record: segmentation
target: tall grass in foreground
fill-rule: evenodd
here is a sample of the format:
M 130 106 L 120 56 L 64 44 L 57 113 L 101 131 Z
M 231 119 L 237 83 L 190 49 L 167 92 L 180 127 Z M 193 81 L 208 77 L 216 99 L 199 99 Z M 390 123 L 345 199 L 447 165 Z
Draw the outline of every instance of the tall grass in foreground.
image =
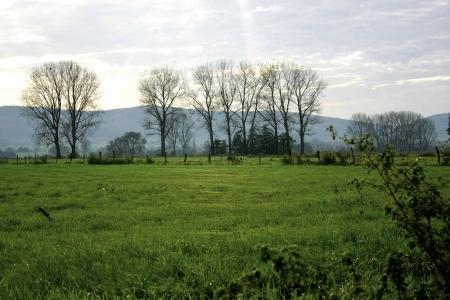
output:
M 142 164 L 120 165 L 55 164 L 35 165 L 1 164 L 0 169 L 0 299 L 123 298 L 213 298 L 221 287 L 241 273 L 249 273 L 256 267 L 269 276 L 268 282 L 277 280 L 276 274 L 260 260 L 260 246 L 296 245 L 307 262 L 339 261 L 344 251 L 351 251 L 359 261 L 358 269 L 363 272 L 363 282 L 370 287 L 373 277 L 379 276 L 387 252 L 407 247 L 382 209 L 384 195 L 366 194 L 363 206 L 350 191 L 334 194 L 336 184 L 343 190 L 348 179 L 366 177 L 366 171 L 360 167 L 346 166 L 284 166 L 277 162 L 253 163 L 236 165 L 222 163 L 187 165 Z M 430 173 L 448 177 L 450 170 L 431 166 Z M 265 288 L 267 298 L 275 295 L 269 283 Z M 38 207 L 44 208 L 54 221 L 51 221 L 39 212 Z M 344 287 L 336 286 L 337 293 Z

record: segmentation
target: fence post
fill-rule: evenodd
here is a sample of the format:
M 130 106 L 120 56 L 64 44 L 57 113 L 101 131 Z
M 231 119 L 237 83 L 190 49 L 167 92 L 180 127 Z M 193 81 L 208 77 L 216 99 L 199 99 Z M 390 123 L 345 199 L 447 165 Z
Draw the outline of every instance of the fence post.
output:
M 115 151 L 113 149 L 113 162 L 115 159 Z
M 24 158 L 25 162 L 23 163 L 27 164 L 26 163 L 27 156 L 25 154 Z
M 317 155 L 319 163 L 321 161 L 320 156 L 320 151 L 317 151 Z
M 187 159 L 187 153 L 185 153 L 184 163 L 186 163 Z
M 99 159 L 101 163 L 101 150 L 99 153 Z
M 164 163 L 168 162 L 167 161 L 167 152 L 165 152 L 165 156 L 164 154 L 165 159 Z
M 83 162 L 85 162 L 85 154 L 83 154 Z
M 261 155 L 259 155 L 259 164 L 261 161 Z
M 208 157 L 208 162 L 211 163 L 211 152 L 209 152 Z
M 17 163 L 19 163 L 19 156 L 17 154 Z
M 438 148 L 439 147 L 435 147 L 436 151 L 437 151 L 438 159 L 438 163 L 440 166 L 441 161 L 440 163 L 440 152 Z
M 35 154 L 35 162 L 36 164 L 36 160 L 37 156 L 35 152 Z
M 70 158 L 69 156 L 70 159 L 71 164 L 72 162 L 72 153 L 70 153 Z

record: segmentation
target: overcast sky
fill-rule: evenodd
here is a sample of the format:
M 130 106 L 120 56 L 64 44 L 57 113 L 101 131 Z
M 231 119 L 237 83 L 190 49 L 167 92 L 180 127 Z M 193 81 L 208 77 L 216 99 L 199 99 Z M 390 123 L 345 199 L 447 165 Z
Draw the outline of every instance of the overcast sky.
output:
M 348 119 L 353 113 L 362 112 L 372 114 L 390 111 L 410 110 L 427 116 L 450 112 L 450 0 L 439 1 L 427 0 L 382 0 L 378 1 L 344 0 L 305 1 L 301 0 L 258 1 L 244 0 L 199 0 L 125 1 L 119 0 L 97 1 L 15 1 L 2 0 L 0 4 L 0 105 L 20 105 L 19 96 L 26 84 L 29 70 L 48 61 L 73 60 L 97 74 L 101 81 L 102 96 L 100 106 L 105 109 L 139 106 L 138 78 L 145 71 L 161 65 L 167 65 L 188 72 L 198 64 L 219 59 L 244 60 L 255 62 L 272 61 L 290 61 L 313 69 L 329 84 L 323 99 L 323 115 Z

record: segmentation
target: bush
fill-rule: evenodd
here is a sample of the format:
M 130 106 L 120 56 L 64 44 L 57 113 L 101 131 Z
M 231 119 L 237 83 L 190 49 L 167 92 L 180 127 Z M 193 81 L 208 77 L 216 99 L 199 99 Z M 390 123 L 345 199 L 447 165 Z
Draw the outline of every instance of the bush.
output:
M 147 156 L 146 158 L 146 162 L 149 164 L 153 164 L 155 162 L 154 159 L 151 158 Z
M 284 155 L 284 156 L 280 158 L 281 163 L 284 165 L 289 165 L 294 163 L 294 159 L 293 157 L 288 155 Z
M 89 156 L 88 160 L 88 164 L 104 165 L 117 164 L 128 164 L 132 163 L 132 157 L 118 158 L 113 159 L 109 158 L 100 159 L 99 157 L 95 156 L 95 154 L 91 153 Z
M 243 163 L 243 161 L 242 157 L 236 158 L 238 157 L 234 157 L 231 161 L 232 164 L 239 164 Z
M 45 154 L 44 156 L 40 156 L 37 160 L 33 161 L 31 161 L 31 163 L 36 164 L 46 164 L 47 162 L 47 157 Z
M 88 164 L 101 164 L 101 159 L 98 157 L 94 155 L 96 154 L 90 153 L 89 156 L 88 160 Z
M 421 154 L 418 156 L 425 157 L 434 157 L 436 154 L 432 152 L 426 152 Z
M 300 250 L 297 246 L 290 246 L 282 248 L 261 246 L 261 257 L 262 261 L 270 266 L 270 271 L 265 274 L 260 270 L 256 268 L 250 272 L 237 277 L 228 282 L 217 291 L 216 295 L 222 299 L 288 299 L 306 296 L 305 299 L 333 299 L 346 298 L 350 299 L 361 298 L 370 298 L 360 286 L 359 282 L 361 275 L 356 271 L 355 264 L 357 260 L 348 252 L 341 254 L 340 264 L 336 265 L 323 265 L 307 262 L 302 256 Z M 352 285 L 347 287 L 345 291 L 339 291 L 339 286 L 345 282 L 352 282 Z M 266 295 L 266 286 L 270 286 L 272 295 Z M 335 294 L 339 292 L 339 297 Z
M 395 152 L 387 145 L 386 150 L 373 159 L 370 154 L 375 148 L 373 141 L 370 141 L 370 134 L 366 134 L 361 140 L 356 142 L 356 148 L 364 154 L 366 165 L 369 169 L 379 175 L 381 182 L 366 182 L 354 180 L 360 190 L 365 186 L 376 189 L 386 194 L 390 198 L 385 207 L 386 213 L 392 216 L 395 224 L 409 245 L 409 250 L 405 253 L 393 251 L 387 263 L 386 273 L 381 279 L 383 285 L 386 293 L 388 280 L 390 280 L 395 288 L 398 297 L 403 299 L 416 298 L 436 298 L 447 297 L 450 293 L 450 199 L 444 199 L 438 188 L 448 182 L 440 178 L 436 183 L 427 180 L 422 166 L 416 162 L 410 163 L 405 166 L 399 166 L 394 163 Z M 347 144 L 354 143 L 354 138 L 348 138 L 344 135 L 341 139 Z M 333 138 L 337 136 L 336 132 L 330 127 Z
M 303 156 L 300 154 L 299 154 L 295 155 L 295 156 L 297 164 L 306 164 L 311 163 L 311 159 L 309 157 L 305 157 L 303 154 Z
M 320 162 L 319 163 L 327 165 L 334 164 L 336 164 L 336 158 L 335 154 L 331 151 L 326 151 L 328 150 L 321 152 L 320 156 L 321 158 Z
M 349 154 L 351 153 L 345 152 L 335 152 L 335 157 L 339 160 L 337 161 L 341 164 L 346 164 L 351 155 Z
M 442 165 L 447 166 L 449 166 L 450 164 L 450 147 L 448 146 L 443 145 L 440 150 L 441 154 L 443 160 Z

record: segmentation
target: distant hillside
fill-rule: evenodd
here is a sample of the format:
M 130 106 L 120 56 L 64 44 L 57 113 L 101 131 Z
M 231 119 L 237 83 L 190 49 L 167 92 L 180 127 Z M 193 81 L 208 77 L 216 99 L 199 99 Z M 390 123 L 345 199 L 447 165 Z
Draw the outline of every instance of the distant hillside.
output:
M 427 118 L 431 119 L 435 123 L 438 136 L 437 135 L 437 140 L 442 141 L 447 140 L 449 139 L 449 135 L 448 135 L 446 130 L 448 127 L 449 118 L 448 120 L 449 113 L 444 113 L 442 114 L 433 115 Z
M 98 146 L 106 145 L 111 140 L 129 131 L 141 132 L 144 136 L 146 133 L 141 124 L 145 116 L 143 109 L 138 107 L 120 109 L 106 110 L 103 116 L 103 124 L 89 139 L 93 145 Z M 19 106 L 4 106 L 0 108 L 0 148 L 12 147 L 16 148 L 20 146 L 33 146 L 32 138 L 33 130 L 28 124 L 26 119 L 20 116 Z M 327 143 L 332 142 L 331 135 L 324 130 L 332 124 L 339 133 L 345 133 L 348 122 L 348 120 L 329 117 L 322 117 L 323 123 L 316 125 L 313 129 L 314 135 L 306 137 L 307 142 L 315 141 L 313 143 L 323 142 Z M 448 123 L 448 114 L 439 114 L 428 117 L 435 122 L 439 140 L 444 140 L 449 139 L 446 130 Z M 196 121 L 196 129 L 194 130 L 197 147 L 201 147 L 203 143 L 208 137 L 206 131 L 200 128 L 200 121 Z M 157 135 L 147 137 L 149 147 L 159 148 Z M 226 135 L 222 132 L 217 132 L 217 136 L 224 140 Z M 299 142 L 298 134 L 293 131 L 293 139 Z M 218 120 L 224 118 L 219 114 L 217 114 Z

